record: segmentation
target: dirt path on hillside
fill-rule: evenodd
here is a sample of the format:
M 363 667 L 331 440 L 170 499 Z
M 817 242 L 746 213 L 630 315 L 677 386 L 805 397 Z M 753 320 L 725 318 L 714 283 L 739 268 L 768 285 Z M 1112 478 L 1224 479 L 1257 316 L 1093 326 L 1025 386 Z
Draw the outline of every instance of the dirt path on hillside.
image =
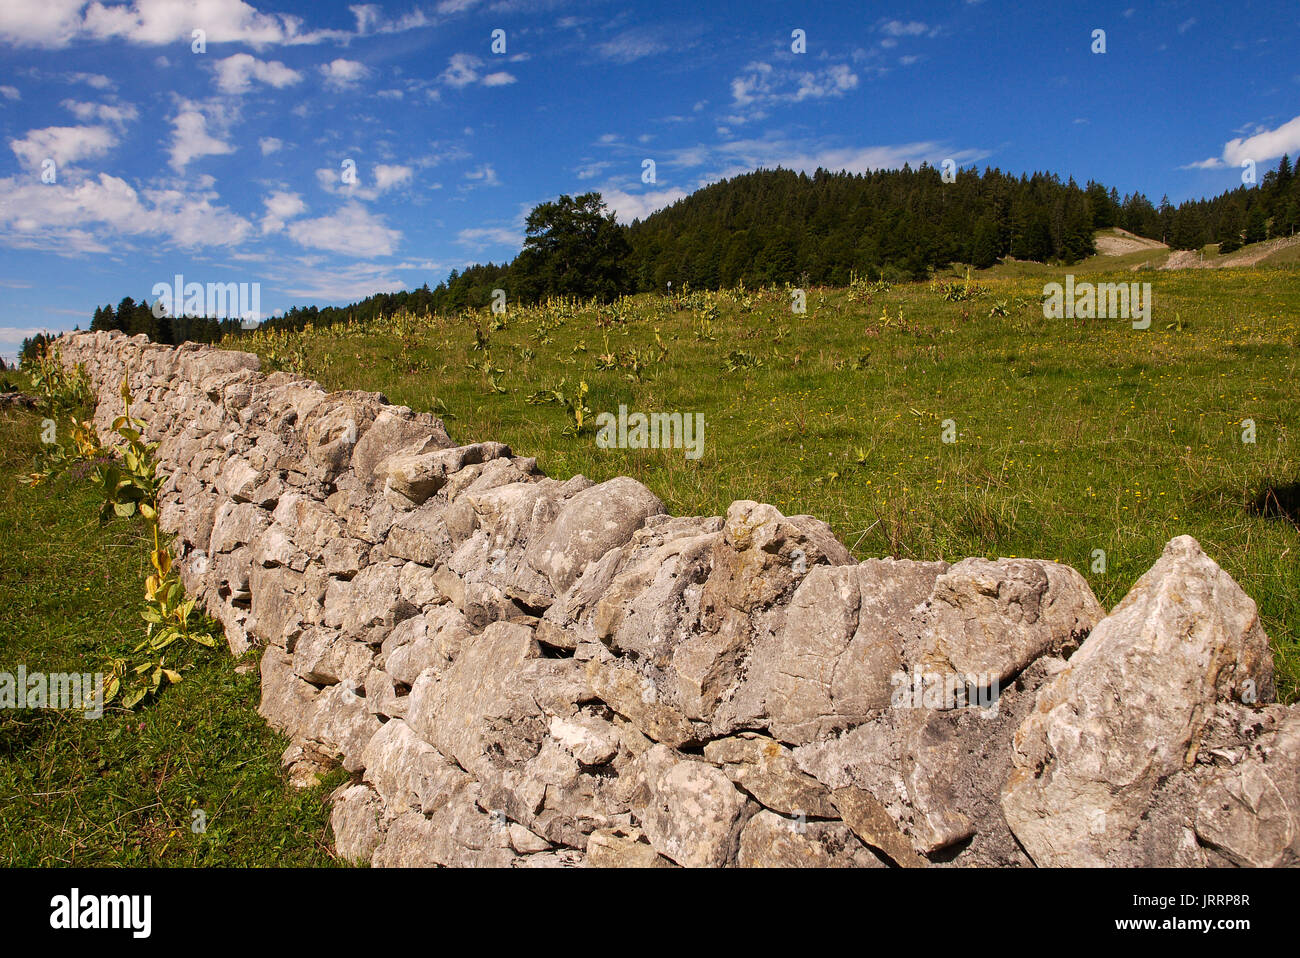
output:
M 1213 257 L 1208 260 L 1202 260 L 1200 252 L 1188 250 L 1175 251 L 1161 268 L 1165 270 L 1190 268 L 1197 269 L 1212 269 L 1253 266 L 1277 251 L 1300 244 L 1300 236 L 1280 238 L 1253 245 L 1249 250 L 1244 250 L 1221 257 Z
M 1114 232 L 1096 235 L 1095 242 L 1098 255 L 1119 256 L 1149 250 L 1163 250 L 1168 248 L 1165 244 L 1154 240 L 1138 236 L 1122 229 L 1115 229 Z

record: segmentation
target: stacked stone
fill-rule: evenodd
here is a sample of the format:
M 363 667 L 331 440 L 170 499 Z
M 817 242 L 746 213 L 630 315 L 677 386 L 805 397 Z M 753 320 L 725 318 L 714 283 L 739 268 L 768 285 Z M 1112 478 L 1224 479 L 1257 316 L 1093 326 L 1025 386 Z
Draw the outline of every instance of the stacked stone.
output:
M 107 439 L 125 374 L 168 478 L 160 502 L 186 587 L 223 626 L 233 654 L 263 645 L 261 715 L 292 739 L 283 759 L 291 780 L 306 785 L 340 762 L 354 777 L 334 794 L 333 826 L 340 855 L 381 865 L 615 866 L 1274 865 L 1300 861 L 1300 709 L 1273 703 L 1272 657 L 1253 602 L 1189 537 L 1179 537 L 1109 616 L 1074 569 L 1044 560 L 855 561 L 821 521 L 742 500 L 721 517 L 671 518 L 653 493 L 631 478 L 553 480 L 499 442 L 455 446 L 439 420 L 363 392 L 328 393 L 299 375 L 259 373 L 256 356 L 191 344 L 172 348 L 101 331 L 61 339 L 64 361 L 85 363 L 100 397 L 95 421 Z M 901 697 L 912 676 L 982 677 L 997 692 L 994 704 L 970 708 Z

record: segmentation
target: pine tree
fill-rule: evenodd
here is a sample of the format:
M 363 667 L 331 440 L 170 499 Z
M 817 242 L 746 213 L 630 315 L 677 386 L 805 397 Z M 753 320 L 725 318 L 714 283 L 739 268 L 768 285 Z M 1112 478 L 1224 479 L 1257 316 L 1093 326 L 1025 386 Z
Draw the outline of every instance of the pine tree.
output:
M 992 266 L 998 261 L 1000 253 L 997 227 L 990 217 L 985 217 L 978 222 L 975 228 L 972 246 L 971 263 L 976 269 L 984 269 Z
M 1263 208 L 1261 204 L 1257 202 L 1252 204 L 1246 215 L 1244 238 L 1246 244 L 1261 242 L 1267 239 L 1267 225 Z

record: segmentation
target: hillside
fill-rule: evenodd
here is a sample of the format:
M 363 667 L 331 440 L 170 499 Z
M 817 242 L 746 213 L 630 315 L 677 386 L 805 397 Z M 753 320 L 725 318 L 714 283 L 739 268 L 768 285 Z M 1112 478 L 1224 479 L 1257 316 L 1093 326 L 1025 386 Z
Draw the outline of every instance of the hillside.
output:
M 759 170 L 712 184 L 627 227 L 617 226 L 596 192 L 540 204 L 529 214 L 524 249 L 513 261 L 454 270 L 438 286 L 376 294 L 346 307 L 300 306 L 264 322 L 270 329 L 294 329 L 349 320 L 368 320 L 398 312 L 446 312 L 489 305 L 495 289 L 505 290 L 511 303 L 538 303 L 554 295 L 608 300 L 634 292 L 769 285 L 846 286 L 856 277 L 896 282 L 924 279 L 957 265 L 1008 275 L 1033 275 L 1036 266 L 1078 270 L 1248 266 L 1300 262 L 1300 252 L 1291 241 L 1300 220 L 1300 180 L 1285 156 L 1255 189 L 1240 187 L 1212 199 L 1154 206 L 1141 192 L 1125 195 L 1092 180 L 1083 187 L 1050 173 L 1014 176 L 996 169 L 958 170 L 950 177 L 929 166 L 856 174 L 818 170 L 811 176 L 785 169 Z M 96 310 L 90 329 L 145 333 L 156 342 L 213 341 L 239 330 L 237 321 L 187 317 L 154 318 L 147 302 L 128 298 Z

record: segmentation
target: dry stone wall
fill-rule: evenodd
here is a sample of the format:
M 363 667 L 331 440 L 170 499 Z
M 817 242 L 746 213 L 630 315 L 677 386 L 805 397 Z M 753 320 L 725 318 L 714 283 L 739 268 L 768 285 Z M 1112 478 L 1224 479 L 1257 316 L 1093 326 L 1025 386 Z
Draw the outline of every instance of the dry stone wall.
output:
M 107 438 L 125 374 L 168 476 L 160 510 L 189 590 L 223 624 L 232 653 L 263 645 L 261 715 L 292 739 L 283 761 L 294 782 L 307 783 L 339 762 L 353 777 L 333 795 L 332 827 L 342 856 L 379 865 L 617 866 L 1290 865 L 1300 860 L 1300 708 L 1273 704 L 1272 657 L 1252 600 L 1188 537 L 1178 538 L 1109 615 L 1073 568 L 1041 560 L 855 561 L 821 521 L 750 501 L 735 502 L 724 517 L 670 517 L 652 491 L 630 478 L 553 480 L 500 442 L 455 445 L 439 420 L 363 392 L 327 393 L 301 376 L 259 373 L 257 357 L 190 344 L 172 348 L 115 333 L 81 333 L 62 340 L 65 361 L 85 363 L 100 397 L 95 421 Z

